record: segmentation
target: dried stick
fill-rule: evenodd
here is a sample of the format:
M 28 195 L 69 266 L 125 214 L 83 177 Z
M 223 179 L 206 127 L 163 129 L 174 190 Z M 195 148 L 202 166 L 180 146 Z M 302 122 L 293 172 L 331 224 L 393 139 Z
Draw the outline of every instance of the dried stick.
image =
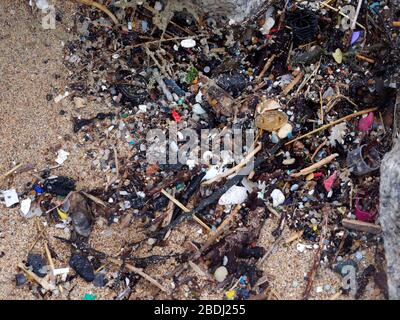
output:
M 313 161 L 313 160 L 316 155 L 321 149 L 323 147 L 327 144 L 328 140 L 326 138 L 317 148 L 314 152 L 312 156 L 311 157 L 311 161 Z
M 19 268 L 31 278 L 44 288 L 46 290 L 50 290 L 50 291 L 55 289 L 55 286 L 49 283 L 44 279 L 41 278 L 31 271 L 25 267 L 25 266 L 21 261 L 18 265 L 18 269 Z
M 86 5 L 95 7 L 102 11 L 110 17 L 114 23 L 114 24 L 118 25 L 119 23 L 118 19 L 116 17 L 107 7 L 102 4 L 96 2 L 92 0 L 75 0 L 81 3 Z
M 238 171 L 248 163 L 253 157 L 256 154 L 261 150 L 261 144 L 259 144 L 256 148 L 245 157 L 239 164 L 232 168 L 213 178 L 202 183 L 202 185 L 209 185 L 226 177 Z
M 150 44 L 156 44 L 158 43 L 171 41 L 180 40 L 188 39 L 187 35 L 186 37 L 175 37 L 167 39 L 160 39 L 137 44 L 131 47 L 132 48 L 134 48 L 139 47 L 144 45 L 146 46 Z M 198 35 L 194 36 L 189 37 L 191 38 L 197 38 L 202 36 L 204 35 Z
M 287 86 L 283 89 L 282 93 L 283 95 L 287 95 L 296 85 L 301 79 L 303 76 L 304 75 L 300 72 Z
M 174 203 L 181 209 L 186 213 L 188 213 L 191 211 L 186 207 L 179 201 L 174 197 L 166 191 L 163 189 L 162 188 L 161 193 L 164 195 Z M 195 221 L 209 232 L 211 232 L 211 228 L 209 227 L 200 219 L 194 214 L 193 213 L 193 218 Z
M 104 207 L 107 207 L 107 204 L 105 202 L 98 198 L 90 194 L 83 191 L 81 191 L 82 194 L 89 199 L 94 202 Z
M 118 180 L 119 176 L 119 164 L 117 150 L 114 146 L 113 148 L 114 155 L 115 161 L 116 171 L 116 175 L 111 181 L 107 183 L 107 185 L 105 189 L 107 191 L 110 186 Z
M 335 153 L 336 154 L 333 154 L 308 167 L 301 170 L 297 173 L 291 174 L 292 177 L 298 177 L 304 175 L 306 175 L 319 168 L 329 163 L 336 158 L 339 154 Z
M 158 282 L 158 281 L 153 278 L 142 271 L 142 269 L 134 267 L 133 265 L 126 263 L 123 265 L 129 270 L 133 272 L 138 274 L 151 283 L 156 286 L 161 290 L 165 292 L 169 292 L 169 290 Z M 112 258 L 108 258 L 109 261 L 117 265 L 121 263 L 121 261 L 117 259 Z
M 350 20 L 352 19 L 347 15 L 341 11 L 340 10 L 340 9 L 335 8 L 329 5 L 328 4 L 327 2 L 323 2 L 320 4 L 334 11 L 340 15 Z M 360 23 L 356 22 L 356 26 L 357 25 L 366 31 L 366 28 L 362 25 Z
M 328 215 L 330 209 L 329 206 L 325 206 L 322 210 L 323 214 L 323 228 L 319 243 L 319 246 L 316 253 L 314 257 L 313 263 L 311 268 L 307 275 L 308 280 L 303 295 L 303 300 L 307 300 L 311 291 L 313 285 L 314 279 L 320 264 L 320 260 L 325 238 L 327 233 Z
M 69 198 L 75 191 L 71 191 L 59 205 L 57 205 L 54 207 L 50 209 L 45 212 L 47 214 L 56 209 L 62 206 Z
M 256 81 L 259 82 L 262 78 L 266 72 L 270 67 L 272 63 L 276 57 L 275 53 L 274 55 L 273 53 L 272 55 L 267 61 L 259 75 L 257 76 Z
M 358 0 L 358 3 L 354 18 L 352 22 L 351 27 L 350 26 L 351 31 L 354 30 L 354 29 L 356 25 L 358 16 L 363 2 L 363 0 Z
M 271 254 L 279 244 L 282 240 L 283 238 L 283 234 L 281 234 L 275 241 L 271 246 L 270 248 L 259 261 L 258 264 L 258 265 L 260 268 L 263 263 Z
M 374 64 L 375 62 L 375 60 L 367 57 L 363 55 L 359 54 L 358 54 L 355 56 L 357 60 L 364 61 L 369 62 L 367 63 Z
M 200 251 L 200 253 L 203 252 L 212 245 L 217 238 L 221 235 L 222 235 L 226 228 L 233 220 L 237 215 L 239 211 L 241 206 L 237 205 L 224 220 L 218 227 L 215 232 L 212 232 L 210 236 L 205 243 L 201 246 Z
M 376 109 L 378 108 L 374 107 L 373 108 L 369 108 L 346 116 L 327 124 L 320 127 L 296 138 L 284 144 L 288 145 L 294 142 L 302 139 L 315 133 L 323 130 L 340 123 L 344 121 L 346 121 L 358 116 L 378 110 Z
M 4 174 L 0 176 L 0 181 L 2 180 L 16 171 L 22 166 L 22 162 L 21 164 L 19 164 L 14 167 L 10 170 Z

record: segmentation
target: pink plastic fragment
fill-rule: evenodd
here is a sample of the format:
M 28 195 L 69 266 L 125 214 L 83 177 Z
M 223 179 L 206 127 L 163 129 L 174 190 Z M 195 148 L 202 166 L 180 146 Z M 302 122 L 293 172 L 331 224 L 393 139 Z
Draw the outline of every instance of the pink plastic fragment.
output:
M 365 222 L 373 222 L 375 221 L 376 213 L 377 212 L 373 213 L 366 211 L 361 210 L 360 206 L 359 205 L 359 198 L 356 198 L 355 209 L 354 214 L 355 212 L 356 219 Z
M 328 193 L 330 191 L 332 187 L 334 182 L 335 182 L 337 176 L 337 172 L 335 171 L 331 176 L 326 179 L 323 183 L 325 189 Z
M 367 117 L 361 118 L 359 121 L 358 125 L 358 129 L 361 131 L 367 131 L 372 127 L 374 120 L 374 116 L 373 112 L 370 112 Z

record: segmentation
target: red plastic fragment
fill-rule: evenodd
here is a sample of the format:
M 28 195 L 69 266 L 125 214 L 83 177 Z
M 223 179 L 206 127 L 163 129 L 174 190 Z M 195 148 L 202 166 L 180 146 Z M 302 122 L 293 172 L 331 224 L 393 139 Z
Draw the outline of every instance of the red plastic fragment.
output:
M 313 174 L 314 178 L 318 178 L 324 175 L 323 174 L 322 172 L 314 172 Z
M 362 118 L 360 119 L 358 125 L 358 129 L 361 131 L 365 131 L 363 132 L 370 130 L 371 126 L 372 127 L 374 120 L 374 116 L 373 112 L 370 112 L 367 117 Z
M 334 182 L 335 182 L 337 176 L 337 172 L 335 171 L 334 173 L 323 182 L 325 190 L 328 192 L 330 191 L 332 187 Z
M 174 120 L 178 123 L 181 121 L 181 117 L 174 109 L 172 112 L 172 116 Z
M 377 212 L 371 213 L 373 212 L 363 211 L 360 207 L 359 202 L 359 198 L 356 198 L 355 206 L 355 210 L 354 212 L 357 220 L 359 220 L 365 222 L 374 222 L 377 214 Z

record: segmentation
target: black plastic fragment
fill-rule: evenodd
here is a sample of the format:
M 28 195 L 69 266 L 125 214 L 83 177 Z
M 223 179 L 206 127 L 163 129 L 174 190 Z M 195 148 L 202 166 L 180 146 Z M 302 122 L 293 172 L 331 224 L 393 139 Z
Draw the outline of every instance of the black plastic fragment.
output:
M 58 177 L 50 178 L 46 179 L 43 187 L 45 191 L 51 194 L 61 196 L 67 196 L 71 191 L 75 191 L 76 187 L 75 182 L 74 180 L 68 177 L 64 176 L 56 176 Z
M 88 258 L 84 256 L 77 253 L 74 253 L 71 257 L 69 263 L 69 264 L 78 275 L 88 282 L 92 282 L 95 278 L 94 273 L 94 269 Z
M 293 36 L 294 44 L 297 45 L 308 42 L 314 39 L 317 33 L 318 29 L 318 19 L 316 15 L 312 11 L 304 9 L 298 9 L 293 12 L 286 12 L 286 21 L 288 25 L 292 28 L 293 32 Z
M 32 271 L 37 275 L 40 277 L 42 277 L 46 276 L 46 273 L 44 273 L 43 274 L 42 269 L 46 264 L 43 258 L 40 254 L 32 253 L 30 253 L 29 252 L 27 261 L 30 267 L 31 266 L 32 267 Z

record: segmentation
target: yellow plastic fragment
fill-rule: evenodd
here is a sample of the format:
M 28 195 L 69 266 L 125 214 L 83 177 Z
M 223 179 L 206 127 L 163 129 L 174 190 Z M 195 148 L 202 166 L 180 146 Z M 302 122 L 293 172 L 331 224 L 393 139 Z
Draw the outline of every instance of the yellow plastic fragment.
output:
M 235 297 L 236 293 L 236 291 L 234 290 L 230 290 L 226 292 L 226 295 L 227 299 L 233 299 Z
M 339 49 L 341 48 L 337 48 L 333 54 L 332 52 L 332 55 L 335 61 L 339 64 L 341 64 L 343 59 L 343 55 L 341 50 Z
M 314 174 L 312 173 L 311 173 L 306 176 L 306 180 L 309 181 L 313 179 L 314 178 Z
M 67 220 L 68 216 L 68 214 L 61 210 L 62 209 L 57 208 L 57 212 L 61 220 Z

